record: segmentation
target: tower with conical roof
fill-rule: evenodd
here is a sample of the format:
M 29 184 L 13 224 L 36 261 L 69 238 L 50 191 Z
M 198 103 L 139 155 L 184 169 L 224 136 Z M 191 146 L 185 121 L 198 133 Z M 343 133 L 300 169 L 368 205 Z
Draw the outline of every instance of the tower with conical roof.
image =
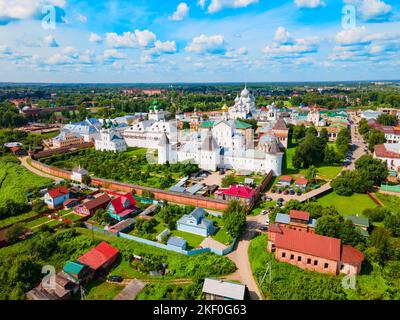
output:
M 149 120 L 150 120 L 158 121 L 165 120 L 165 114 L 163 110 L 159 108 L 158 101 L 154 99 L 149 107 Z

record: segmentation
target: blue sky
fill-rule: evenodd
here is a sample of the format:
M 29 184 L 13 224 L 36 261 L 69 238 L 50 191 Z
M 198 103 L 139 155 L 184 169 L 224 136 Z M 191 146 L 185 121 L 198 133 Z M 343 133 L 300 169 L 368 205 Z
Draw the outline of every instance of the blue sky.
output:
M 157 0 L 0 0 L 0 81 L 33 82 L 187 82 L 316 81 L 365 80 L 378 79 L 398 79 L 400 67 L 400 4 L 398 0 Z M 342 23 L 342 8 L 347 5 L 355 9 L 355 23 L 344 27 Z M 42 22 L 53 7 L 55 14 L 55 29 L 47 28 Z

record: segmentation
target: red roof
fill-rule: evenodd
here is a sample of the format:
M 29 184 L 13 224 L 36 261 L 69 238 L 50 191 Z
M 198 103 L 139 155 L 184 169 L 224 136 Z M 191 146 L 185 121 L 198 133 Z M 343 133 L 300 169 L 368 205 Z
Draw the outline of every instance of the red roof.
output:
M 248 198 L 252 198 L 254 196 L 255 190 L 251 188 L 245 186 L 239 185 L 232 185 L 228 188 L 221 188 L 216 191 L 216 194 L 221 195 L 228 195 L 236 197 Z
M 304 178 L 299 178 L 295 180 L 295 184 L 300 185 L 306 185 L 308 184 L 308 180 Z
M 17 146 L 13 147 L 12 146 L 11 151 L 14 153 L 22 149 L 21 147 Z
M 352 247 L 347 245 L 343 245 L 342 249 L 342 253 L 341 260 L 343 263 L 347 263 L 349 264 L 356 265 L 360 263 L 364 260 L 364 254 L 358 250 Z
M 119 196 L 115 198 L 111 201 L 111 205 L 112 205 L 114 209 L 116 214 L 117 214 L 136 204 L 136 203 L 133 197 L 130 193 L 127 193 L 127 194 L 123 196 Z M 128 206 L 124 206 L 124 205 L 128 200 L 129 204 Z
M 297 219 L 302 220 L 309 221 L 310 217 L 310 216 L 309 212 L 294 210 L 290 210 L 290 218 L 293 219 Z
M 268 228 L 269 233 L 270 232 L 277 233 L 281 233 L 283 232 L 281 228 L 278 224 L 270 224 Z
M 377 145 L 374 147 L 374 151 L 377 157 L 388 158 L 393 158 L 397 159 L 400 158 L 400 154 L 390 151 L 387 150 L 384 144 L 379 144 L 381 145 Z
M 341 255 L 341 243 L 340 239 L 333 238 L 291 229 L 287 228 L 283 228 L 283 234 L 276 233 L 275 245 L 277 248 L 281 248 L 289 250 L 335 261 L 340 261 Z
M 87 265 L 94 270 L 98 269 L 105 264 L 115 258 L 115 257 L 119 252 L 117 249 L 105 242 L 103 242 L 79 258 L 78 257 L 78 261 L 82 263 Z
M 294 179 L 292 177 L 286 176 L 281 176 L 279 179 L 279 181 L 286 181 L 290 182 Z
M 48 191 L 48 193 L 52 199 L 57 198 L 64 195 L 69 194 L 69 189 L 68 189 L 65 187 L 58 187 L 58 188 Z

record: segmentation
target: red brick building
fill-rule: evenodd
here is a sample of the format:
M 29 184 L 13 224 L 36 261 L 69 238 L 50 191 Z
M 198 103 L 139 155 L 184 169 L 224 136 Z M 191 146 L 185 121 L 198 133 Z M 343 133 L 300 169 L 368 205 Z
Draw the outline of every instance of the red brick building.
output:
M 280 226 L 275 224 L 271 224 L 269 229 L 268 248 L 269 252 L 275 252 L 275 258 L 279 261 L 291 264 L 301 268 L 322 273 L 334 274 L 336 275 L 340 273 L 353 275 L 358 274 L 361 270 L 361 266 L 365 256 L 359 251 L 349 245 L 342 245 L 340 239 L 328 237 Z

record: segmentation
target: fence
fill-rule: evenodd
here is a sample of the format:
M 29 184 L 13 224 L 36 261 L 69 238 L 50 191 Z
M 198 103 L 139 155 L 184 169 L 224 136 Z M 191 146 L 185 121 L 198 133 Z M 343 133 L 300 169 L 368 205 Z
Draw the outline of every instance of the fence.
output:
M 175 192 L 158 189 L 113 181 L 94 177 L 92 179 L 92 185 L 104 188 L 109 189 L 132 193 L 134 191 L 136 195 L 141 195 L 145 191 L 152 193 L 156 199 L 187 205 L 191 205 L 196 207 L 200 207 L 212 210 L 225 210 L 228 206 L 228 201 L 208 198 Z M 50 175 L 62 178 L 67 180 L 71 179 L 71 172 L 46 165 L 38 161 L 31 159 L 31 165 L 35 168 Z
M 108 231 L 95 226 L 85 222 L 86 227 L 91 230 L 107 235 L 115 236 L 147 245 L 174 252 L 183 254 L 188 256 L 192 256 L 205 253 L 210 252 L 214 253 L 218 255 L 225 255 L 231 252 L 234 248 L 237 241 L 237 237 L 230 246 L 225 249 L 221 251 L 213 249 L 207 248 L 200 248 L 192 250 L 184 250 L 177 248 L 172 247 L 164 244 L 149 240 L 123 233 L 112 233 Z
M 383 185 L 383 183 L 380 187 L 380 188 L 382 191 L 393 192 L 400 193 L 400 186 L 398 185 Z

